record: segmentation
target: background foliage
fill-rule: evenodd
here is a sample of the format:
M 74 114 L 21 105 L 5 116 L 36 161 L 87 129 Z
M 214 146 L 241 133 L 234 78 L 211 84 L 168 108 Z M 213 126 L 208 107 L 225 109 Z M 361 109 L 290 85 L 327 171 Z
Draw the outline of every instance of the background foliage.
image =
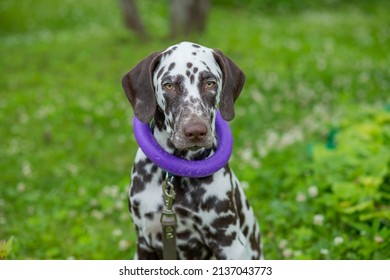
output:
M 230 123 L 236 140 L 231 164 L 244 186 L 261 224 L 266 258 L 271 259 L 389 259 L 390 123 L 389 110 L 390 98 L 390 34 L 389 1 L 305 1 L 241 1 L 215 0 L 213 4 L 206 33 L 186 39 L 223 50 L 243 69 L 247 76 L 246 86 L 236 105 L 236 118 Z M 137 146 L 132 135 L 131 120 L 132 112 L 120 86 L 120 76 L 138 61 L 153 51 L 163 49 L 177 42 L 167 38 L 169 22 L 168 1 L 139 1 L 141 17 L 155 39 L 141 43 L 123 26 L 119 4 L 115 1 L 92 0 L 12 1 L 0 2 L 0 136 L 0 240 L 12 240 L 12 249 L 8 259 L 132 259 L 136 241 L 127 208 L 126 194 L 131 165 Z

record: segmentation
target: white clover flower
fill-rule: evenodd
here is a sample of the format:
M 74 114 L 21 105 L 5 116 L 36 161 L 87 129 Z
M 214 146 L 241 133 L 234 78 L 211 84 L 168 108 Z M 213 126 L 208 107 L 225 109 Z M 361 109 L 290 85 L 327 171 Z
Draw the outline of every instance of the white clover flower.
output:
M 79 213 L 75 210 L 71 210 L 70 212 L 69 210 L 68 217 L 73 218 L 77 216 L 78 214 Z
M 98 200 L 96 198 L 92 198 L 89 202 L 90 206 L 94 207 L 98 205 Z
M 255 168 L 259 168 L 260 166 L 260 162 L 255 158 L 253 154 L 253 150 L 250 148 L 248 147 L 241 150 L 241 159 L 245 162 L 250 164 Z
M 113 197 L 117 197 L 120 193 L 120 189 L 118 185 L 115 185 L 111 186 L 111 196 Z
M 123 212 L 120 216 L 120 220 L 123 221 L 128 221 L 130 218 L 130 214 L 124 211 Z
M 91 212 L 91 216 L 98 220 L 102 220 L 104 218 L 104 214 L 100 211 L 96 210 L 94 210 Z
M 302 251 L 300 250 L 296 250 L 298 251 L 294 251 L 294 257 L 298 257 L 302 255 Z
M 105 186 L 102 191 L 102 194 L 112 197 L 117 197 L 120 192 L 119 186 L 115 185 L 111 185 L 113 186 Z
M 265 146 L 270 149 L 274 148 L 277 144 L 279 142 L 279 138 L 278 134 L 274 131 L 273 130 L 270 130 L 266 131 L 266 141 Z
M 377 243 L 381 243 L 385 241 L 384 240 L 383 237 L 377 235 L 377 236 L 374 237 L 374 241 Z
M 36 110 L 35 117 L 39 119 L 45 119 L 51 114 L 54 112 L 55 112 L 55 108 L 52 106 L 43 106 L 39 108 Z
M 19 122 L 23 124 L 26 124 L 29 120 L 29 116 L 25 113 L 24 112 L 20 114 L 19 117 Z
M 314 214 L 313 220 L 313 224 L 316 225 L 323 225 L 324 220 L 324 216 L 320 214 L 316 214 L 315 216 Z
M 119 200 L 115 202 L 115 206 L 114 207 L 118 210 L 120 210 L 124 208 L 124 202 L 121 200 Z
M 313 185 L 314 186 L 310 186 L 308 189 L 308 192 L 309 196 L 313 198 L 318 196 L 318 191 L 319 193 L 317 186 Z
M 117 139 L 117 140 L 119 144 L 123 144 L 126 143 L 127 139 L 128 140 L 126 136 L 122 135 L 120 135 Z
M 25 183 L 21 182 L 20 181 L 17 185 L 17 191 L 21 193 L 25 191 L 26 188 Z
M 87 192 L 85 188 L 83 187 L 79 187 L 78 190 L 78 194 L 81 196 L 83 196 L 87 194 Z
M 299 142 L 303 140 L 304 139 L 303 132 L 298 128 L 294 128 L 289 131 L 283 134 L 280 138 L 279 144 L 281 148 L 283 148 L 291 145 L 297 142 Z
M 27 212 L 30 216 L 31 215 L 35 214 L 36 209 L 34 208 L 36 207 L 30 206 L 27 208 Z
M 253 100 L 258 104 L 262 104 L 264 101 L 265 100 L 264 97 L 260 91 L 256 89 L 255 89 L 253 90 L 252 90 L 250 94 L 251 94 L 252 100 Z
M 74 176 L 78 174 L 79 170 L 78 166 L 74 164 L 70 163 L 68 163 L 66 167 L 68 171 L 69 171 L 72 176 Z
M 293 255 L 293 251 L 291 249 L 287 248 L 288 249 L 283 250 L 283 255 L 285 258 L 289 258 Z
M 283 240 L 280 240 L 278 247 L 281 249 L 286 249 L 287 245 L 288 245 L 288 241 L 285 239 L 281 239 Z
M 12 139 L 9 146 L 8 151 L 8 152 L 10 155 L 14 155 L 20 152 L 21 148 L 20 144 L 16 139 Z
M 262 158 L 263 158 L 268 154 L 268 150 L 265 148 L 261 142 L 257 142 L 256 144 L 258 155 Z
M 306 201 L 306 197 L 305 194 L 301 193 L 303 192 L 298 192 L 295 199 L 297 202 L 304 202 Z
M 119 243 L 119 250 L 124 251 L 126 251 L 129 247 L 130 245 L 128 241 L 126 240 L 120 240 Z
M 333 244 L 337 246 L 343 243 L 344 241 L 343 237 L 339 236 L 336 236 L 334 239 L 333 243 L 335 243 Z
M 32 172 L 32 170 L 30 162 L 26 161 L 25 160 L 22 164 L 22 174 L 26 177 L 30 177 Z
M 121 236 L 122 234 L 122 230 L 118 228 L 116 230 L 115 228 L 112 232 L 112 235 L 115 236 Z
M 242 188 L 244 189 L 248 189 L 249 187 L 249 183 L 245 181 L 241 181 L 240 183 Z
M 329 254 L 329 250 L 324 248 L 320 249 L 320 254 L 324 255 L 328 255 Z

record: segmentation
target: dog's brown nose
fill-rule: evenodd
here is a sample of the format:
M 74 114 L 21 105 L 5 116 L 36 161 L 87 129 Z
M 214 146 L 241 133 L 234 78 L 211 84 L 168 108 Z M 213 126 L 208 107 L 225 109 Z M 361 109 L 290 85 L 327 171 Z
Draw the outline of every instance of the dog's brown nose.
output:
M 207 134 L 208 130 L 206 125 L 202 123 L 198 122 L 194 122 L 196 123 L 190 123 L 186 124 L 183 128 L 184 136 L 185 134 L 186 138 L 192 142 L 198 142 L 203 141 Z

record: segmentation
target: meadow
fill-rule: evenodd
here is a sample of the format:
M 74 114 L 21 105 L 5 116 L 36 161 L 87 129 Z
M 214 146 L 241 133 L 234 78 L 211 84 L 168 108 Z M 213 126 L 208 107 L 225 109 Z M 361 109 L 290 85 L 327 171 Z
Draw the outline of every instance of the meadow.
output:
M 124 26 L 118 1 L 88 0 L 16 1 L 4 0 L 0 7 L 0 240 L 13 239 L 12 248 L 5 259 L 132 259 L 136 246 L 136 237 L 127 207 L 127 192 L 132 164 L 137 147 L 133 134 L 131 121 L 133 113 L 120 85 L 121 76 L 143 58 L 154 51 L 163 49 L 181 40 L 188 40 L 221 50 L 238 64 L 246 74 L 247 80 L 244 90 L 236 103 L 236 117 L 230 124 L 234 138 L 234 148 L 231 165 L 243 186 L 260 222 L 266 259 L 390 259 L 390 16 L 390 1 L 346 1 L 336 0 L 322 1 L 214 0 L 211 8 L 206 33 L 176 40 L 168 38 L 169 16 L 168 1 L 138 1 L 142 19 L 151 35 L 151 40 L 141 41 Z

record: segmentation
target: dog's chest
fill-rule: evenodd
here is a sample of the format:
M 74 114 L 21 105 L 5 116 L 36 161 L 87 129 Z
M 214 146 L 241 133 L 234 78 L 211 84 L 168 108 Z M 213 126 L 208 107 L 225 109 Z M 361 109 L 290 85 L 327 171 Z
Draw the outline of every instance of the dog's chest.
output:
M 179 178 L 175 176 L 173 183 L 176 195 L 173 206 L 173 208 L 177 214 L 177 246 L 179 258 L 184 259 L 206 259 L 212 257 L 210 250 L 206 243 L 204 233 L 211 233 L 215 232 L 214 223 L 218 220 L 218 227 L 224 227 L 222 217 L 233 210 L 233 193 L 232 174 L 227 167 L 208 177 L 200 179 Z M 147 244 L 153 248 L 159 255 L 162 254 L 162 239 L 160 219 L 162 211 L 165 208 L 162 187 L 165 174 L 145 157 L 141 153 L 137 157 L 133 172 L 132 180 L 132 184 L 130 188 L 130 210 L 139 235 L 143 236 Z M 228 225 L 228 221 L 226 221 L 226 228 Z

